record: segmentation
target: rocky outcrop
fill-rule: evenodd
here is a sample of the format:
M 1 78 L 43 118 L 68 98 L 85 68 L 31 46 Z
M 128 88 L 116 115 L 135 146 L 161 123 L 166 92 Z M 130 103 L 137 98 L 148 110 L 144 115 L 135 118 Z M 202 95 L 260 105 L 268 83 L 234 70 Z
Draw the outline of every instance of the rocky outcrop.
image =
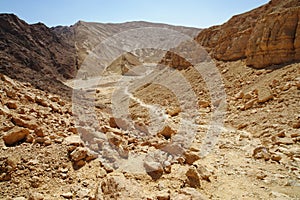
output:
M 246 59 L 246 64 L 255 68 L 263 68 L 271 65 L 292 62 L 300 60 L 300 36 L 299 20 L 300 14 L 300 2 L 296 0 L 283 1 L 273 0 L 267 4 L 251 11 L 243 14 L 232 17 L 229 21 L 222 25 L 209 28 L 201 32 L 195 39 L 208 50 L 215 59 L 225 61 L 233 61 L 241 59 Z

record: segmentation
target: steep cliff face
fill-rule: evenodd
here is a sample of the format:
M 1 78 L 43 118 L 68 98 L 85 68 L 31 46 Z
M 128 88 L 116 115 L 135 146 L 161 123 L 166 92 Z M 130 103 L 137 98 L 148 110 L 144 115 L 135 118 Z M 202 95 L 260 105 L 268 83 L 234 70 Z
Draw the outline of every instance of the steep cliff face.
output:
M 212 27 L 201 32 L 196 38 L 196 40 L 210 51 L 213 57 L 219 60 L 226 61 L 233 61 L 241 59 L 246 59 L 247 65 L 257 68 L 263 68 L 275 64 L 281 64 L 300 60 L 299 39 L 300 41 L 300 30 L 299 26 L 300 20 L 300 1 L 296 0 L 281 1 L 273 0 L 267 4 L 251 11 L 243 14 L 232 17 L 229 21 L 222 25 Z

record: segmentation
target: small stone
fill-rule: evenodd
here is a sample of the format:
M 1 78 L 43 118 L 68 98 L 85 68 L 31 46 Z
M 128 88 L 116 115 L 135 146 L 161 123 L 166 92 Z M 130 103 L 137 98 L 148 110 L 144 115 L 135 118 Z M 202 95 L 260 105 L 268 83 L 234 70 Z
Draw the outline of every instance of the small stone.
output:
M 24 197 L 17 197 L 13 198 L 13 200 L 26 200 L 26 198 Z
M 257 100 L 253 99 L 245 103 L 243 107 L 242 106 L 242 110 L 246 110 L 252 108 L 254 104 L 256 101 Z
M 198 173 L 196 168 L 193 166 L 189 168 L 185 175 L 186 175 L 188 179 L 187 182 L 191 187 L 195 188 L 199 188 L 200 186 L 200 177 Z
M 188 187 L 184 188 L 179 191 L 182 194 L 187 195 L 190 197 L 188 198 L 183 198 L 186 199 L 201 200 L 208 199 L 210 199 L 205 196 L 206 195 L 201 194 L 198 190 L 194 188 L 193 188 Z
M 244 94 L 242 98 L 248 100 L 252 98 L 252 97 L 251 93 L 247 92 L 249 93 Z
M 277 154 L 276 154 L 271 156 L 271 160 L 278 162 L 283 158 L 279 155 Z
M 162 166 L 159 162 L 151 161 L 146 161 L 144 162 L 144 166 L 145 168 L 147 173 L 155 180 L 159 179 L 162 175 L 164 171 L 163 167 Z
M 11 102 L 7 102 L 5 105 L 10 109 L 17 109 L 18 107 L 16 102 L 10 101 Z
M 273 95 L 271 91 L 268 87 L 262 87 L 258 89 L 258 101 L 259 103 L 263 103 L 273 99 Z
M 191 165 L 196 161 L 200 159 L 200 157 L 199 153 L 195 152 L 187 151 L 189 152 L 185 152 L 184 154 L 185 158 L 185 162 L 190 165 Z
M 77 128 L 73 127 L 71 127 L 66 130 L 69 132 L 71 132 L 75 134 L 78 134 Z
M 278 137 L 282 138 L 286 136 L 285 132 L 281 131 L 283 132 L 278 133 L 277 136 Z
M 300 133 L 292 133 L 291 136 L 291 138 L 295 138 L 300 137 Z
M 86 148 L 82 147 L 77 147 L 70 155 L 72 161 L 78 161 L 83 159 L 87 156 L 87 152 L 88 152 Z
M 170 194 L 166 191 L 164 192 L 159 192 L 161 193 L 156 196 L 157 200 L 170 200 Z
M 74 164 L 74 168 L 77 169 L 78 169 L 84 166 L 86 163 L 84 160 L 80 160 L 73 163 Z
M 5 143 L 5 145 L 9 145 L 7 146 L 13 145 L 20 141 L 24 139 L 29 135 L 30 131 L 27 129 L 25 128 L 15 127 L 9 131 L 8 132 L 4 134 L 3 139 Z
M 200 100 L 198 103 L 200 107 L 205 108 L 209 107 L 210 105 L 210 103 L 209 102 L 204 100 Z
M 238 92 L 235 96 L 235 99 L 242 99 L 244 95 L 243 91 Z
M 38 126 L 36 123 L 32 122 L 25 121 L 20 118 L 16 117 L 12 117 L 11 121 L 16 125 L 22 127 L 27 128 L 33 130 L 37 128 Z
M 49 98 L 52 102 L 58 102 L 59 101 L 59 97 L 55 96 L 53 96 Z
M 164 167 L 163 167 L 166 174 L 167 172 L 167 174 L 171 173 L 171 171 L 172 167 L 170 162 L 169 161 L 165 161 L 164 163 Z
M 262 159 L 266 160 L 266 161 L 270 159 L 271 155 L 270 157 L 270 153 L 268 149 L 269 148 L 263 147 L 258 147 L 254 149 L 253 153 L 253 157 L 256 159 Z
M 48 104 L 42 97 L 36 96 L 35 98 L 35 102 L 40 105 L 46 107 L 50 106 Z
M 198 163 L 195 165 L 198 173 L 201 179 L 206 181 L 210 182 L 210 178 L 212 175 L 213 174 L 209 171 L 203 166 Z
M 167 109 L 167 114 L 171 116 L 171 117 L 176 116 L 181 112 L 181 108 L 179 107 L 174 107 L 176 108 L 171 108 Z
M 42 193 L 35 192 L 30 194 L 28 199 L 31 200 L 43 200 L 44 199 L 44 195 L 40 194 Z
M 90 150 L 88 150 L 86 156 L 85 160 L 88 161 L 94 160 L 94 159 L 98 158 L 98 154 Z
M 171 128 L 171 127 L 167 125 L 167 126 L 164 127 L 163 130 L 162 130 L 156 134 L 161 135 L 163 136 L 167 139 L 171 138 L 172 135 L 176 134 L 176 131 Z
M 68 146 L 74 146 L 76 147 L 83 146 L 83 142 L 80 137 L 79 135 L 73 135 L 69 136 L 65 138 L 63 143 L 67 145 Z
M 74 195 L 70 192 L 66 192 L 68 193 L 64 193 L 59 196 L 61 196 L 67 199 L 71 199 L 73 196 Z
M 29 101 L 34 102 L 35 100 L 35 99 L 34 95 L 28 92 L 24 95 L 24 98 Z
M 33 143 L 34 139 L 34 137 L 30 134 L 26 136 L 26 140 L 24 140 L 28 143 Z
M 278 145 L 282 144 L 289 145 L 293 144 L 295 142 L 291 139 L 293 138 L 289 138 L 285 137 L 286 138 L 278 138 L 275 140 L 275 144 Z
M 30 181 L 31 182 L 31 186 L 34 188 L 38 188 L 40 185 L 40 178 L 37 176 L 33 176 Z
M 35 139 L 35 143 L 41 144 L 45 144 L 44 143 L 46 140 L 46 138 L 42 137 L 38 137 L 36 138 Z
M 44 132 L 42 128 L 36 128 L 34 131 L 35 134 L 39 137 L 44 137 L 45 136 Z

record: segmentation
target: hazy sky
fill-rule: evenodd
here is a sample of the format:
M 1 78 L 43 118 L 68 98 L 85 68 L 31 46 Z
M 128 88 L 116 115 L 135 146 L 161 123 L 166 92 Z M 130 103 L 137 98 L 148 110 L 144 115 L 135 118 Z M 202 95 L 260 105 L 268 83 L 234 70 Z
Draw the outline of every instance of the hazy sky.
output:
M 202 28 L 224 23 L 232 16 L 253 9 L 270 1 L 268 0 L 182 0 L 0 0 L 0 13 L 14 13 L 29 23 L 42 22 L 49 26 L 66 25 L 71 25 L 79 20 L 101 22 L 105 23 L 110 22 L 115 23 L 129 21 L 137 21 L 141 20 L 145 21 L 166 23 L 178 25 L 192 26 Z

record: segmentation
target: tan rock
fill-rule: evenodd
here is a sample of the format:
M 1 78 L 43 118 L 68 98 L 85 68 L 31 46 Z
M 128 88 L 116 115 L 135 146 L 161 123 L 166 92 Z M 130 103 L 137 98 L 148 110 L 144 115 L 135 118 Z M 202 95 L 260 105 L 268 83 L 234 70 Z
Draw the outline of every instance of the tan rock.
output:
M 66 192 L 68 193 L 64 193 L 59 196 L 61 196 L 67 199 L 72 199 L 73 195 L 71 192 Z
M 40 96 L 36 96 L 35 98 L 35 102 L 40 105 L 46 107 L 50 106 L 49 105 L 47 101 L 41 97 Z
M 273 154 L 271 157 L 271 160 L 278 162 L 282 159 L 282 156 L 277 154 Z
M 154 180 L 159 179 L 162 175 L 164 171 L 163 166 L 162 167 L 161 163 L 154 161 L 144 161 L 144 166 L 147 172 Z
M 245 103 L 243 107 L 242 106 L 241 110 L 246 110 L 252 108 L 254 104 L 256 101 L 257 100 L 253 99 Z
M 170 193 L 167 191 L 163 191 L 161 192 L 157 195 L 156 196 L 157 200 L 170 200 Z
M 191 187 L 195 188 L 199 188 L 200 186 L 200 177 L 198 173 L 196 168 L 193 166 L 189 168 L 185 175 L 187 176 L 187 182 Z
M 270 159 L 271 156 L 268 148 L 264 147 L 258 147 L 254 149 L 253 152 L 253 157 L 256 159 L 262 159 L 266 160 L 266 161 Z
M 26 138 L 30 133 L 31 132 L 27 129 L 25 128 L 15 127 L 3 135 L 3 139 L 6 145 L 13 145 L 18 142 Z
M 83 160 L 85 158 L 86 158 L 88 150 L 86 148 L 82 147 L 77 147 L 70 155 L 70 157 L 72 161 L 76 161 Z
M 31 200 L 43 200 L 44 199 L 44 195 L 40 193 L 36 192 L 32 193 L 31 192 L 28 199 Z
M 68 146 L 74 146 L 76 147 L 83 146 L 83 144 L 84 144 L 79 135 L 72 135 L 70 136 L 69 136 L 65 138 L 63 143 Z
M 292 138 L 284 137 L 286 138 L 276 138 L 275 140 L 275 144 L 279 145 L 282 144 L 289 145 L 294 144 L 294 142 Z
M 35 122 L 22 120 L 21 118 L 14 116 L 11 120 L 15 125 L 26 128 L 33 130 L 37 128 L 38 126 Z
M 191 165 L 196 161 L 200 159 L 199 151 L 198 153 L 196 152 L 189 151 L 184 153 L 185 161 L 187 164 Z
M 268 87 L 261 87 L 257 89 L 258 91 L 258 101 L 259 103 L 263 103 L 273 99 L 273 95 L 271 91 Z
M 36 135 L 36 136 L 40 137 L 44 137 L 45 135 L 45 134 L 42 128 L 36 128 L 34 131 L 34 132 Z
M 235 96 L 235 99 L 242 99 L 244 95 L 243 91 L 238 92 Z
M 6 103 L 6 106 L 10 109 L 17 109 L 18 107 L 16 102 L 10 101 Z
M 161 131 L 156 134 L 161 135 L 163 136 L 167 139 L 171 138 L 172 135 L 176 134 L 176 131 L 172 129 L 169 125 L 166 125 Z
M 198 103 L 200 107 L 205 108 L 209 107 L 210 105 L 210 103 L 209 102 L 204 100 L 200 100 Z

